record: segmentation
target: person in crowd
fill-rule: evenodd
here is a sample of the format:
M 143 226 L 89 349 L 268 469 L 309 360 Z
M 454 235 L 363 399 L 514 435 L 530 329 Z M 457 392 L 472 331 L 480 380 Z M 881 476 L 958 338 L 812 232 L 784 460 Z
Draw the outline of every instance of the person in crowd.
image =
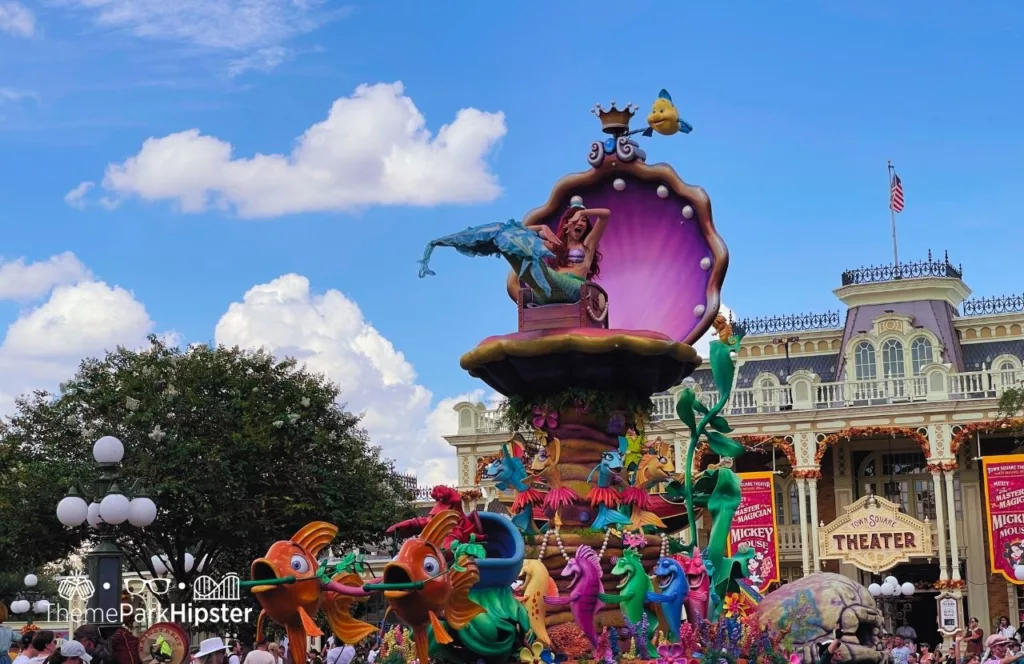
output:
M 14 630 L 3 624 L 8 618 L 8 610 L 6 605 L 0 601 L 0 664 L 11 664 L 11 659 L 9 654 L 14 644 L 18 642 L 18 637 Z
M 919 649 L 919 660 L 920 664 L 932 664 L 935 660 L 935 654 L 931 652 L 930 644 L 926 643 L 921 643 L 918 645 Z
M 194 661 L 198 664 L 224 664 L 228 653 L 228 647 L 220 637 L 205 638 L 200 644 L 200 649 L 194 654 Z
M 233 640 L 231 648 L 230 655 L 228 655 L 228 664 L 242 664 L 242 654 L 243 656 L 241 642 L 237 640 Z
M 56 649 L 56 637 L 54 632 L 50 630 L 39 630 L 34 634 L 31 646 L 35 654 L 29 659 L 29 664 L 44 664 Z
M 909 657 L 912 652 L 911 647 L 905 642 L 904 638 L 898 634 L 893 638 L 893 645 L 890 651 L 890 655 L 891 659 L 894 664 L 909 664 Z
M 1016 638 L 1017 630 L 1011 626 L 1008 616 L 1001 616 L 999 619 L 994 633 L 1011 640 Z
M 73 639 L 83 646 L 91 657 L 94 664 L 114 664 L 114 659 L 110 647 L 100 633 L 98 626 L 93 624 L 87 624 L 80 627 L 74 632 Z
M 982 653 L 984 640 L 984 631 L 980 628 L 978 619 L 975 617 L 970 618 L 967 631 L 957 639 L 962 640 L 961 649 L 961 656 L 966 657 L 973 655 L 980 657 Z
M 284 664 L 283 659 L 281 653 L 281 649 L 279 645 L 275 642 L 271 642 L 268 646 L 268 650 L 274 658 L 275 664 Z
M 21 638 L 21 647 L 20 654 L 14 659 L 13 664 L 29 664 L 30 660 L 38 654 L 32 646 L 33 638 L 36 632 L 31 632 L 24 634 Z
M 68 640 L 63 642 L 59 649 L 55 651 L 54 656 L 60 656 L 60 664 L 90 664 L 94 659 L 85 646 L 80 642 L 76 640 Z
M 836 633 L 831 640 L 825 641 L 818 644 L 819 652 L 819 656 L 817 664 L 831 664 L 843 642 L 838 637 L 838 633 Z
M 268 640 L 263 636 L 256 644 L 256 648 L 248 653 L 243 661 L 243 664 L 276 664 L 276 660 L 273 654 L 268 651 Z
M 906 619 L 903 619 L 900 626 L 896 630 L 896 635 L 902 637 L 905 643 L 907 642 L 916 643 L 917 639 L 917 634 L 915 629 L 910 625 Z
M 122 624 L 117 627 L 110 639 L 112 655 L 115 664 L 142 664 L 139 639 L 134 634 L 132 630 L 134 625 L 134 614 L 128 613 L 123 618 Z
M 368 651 L 366 660 L 368 664 L 374 664 L 379 654 L 380 646 L 380 642 L 378 638 L 374 637 Z
M 1010 639 L 998 634 L 994 634 L 989 636 L 985 643 L 985 648 L 988 653 L 987 658 L 984 660 L 985 664 L 1010 664 L 1018 659 L 1020 655 L 1009 652 Z
M 317 649 L 313 648 L 310 648 L 307 658 L 309 664 L 324 664 L 321 656 Z

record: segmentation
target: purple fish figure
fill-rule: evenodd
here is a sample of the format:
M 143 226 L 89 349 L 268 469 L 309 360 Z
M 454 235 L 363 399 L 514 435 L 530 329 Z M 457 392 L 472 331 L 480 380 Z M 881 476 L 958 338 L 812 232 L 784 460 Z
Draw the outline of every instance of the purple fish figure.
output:
M 603 605 L 599 599 L 599 595 L 604 593 L 600 560 L 597 553 L 590 546 L 582 545 L 577 549 L 575 557 L 568 562 L 561 573 L 561 577 L 571 577 L 568 596 L 545 598 L 546 603 L 553 606 L 569 605 L 574 619 L 595 649 L 598 645 L 598 636 L 595 623 L 596 616 Z

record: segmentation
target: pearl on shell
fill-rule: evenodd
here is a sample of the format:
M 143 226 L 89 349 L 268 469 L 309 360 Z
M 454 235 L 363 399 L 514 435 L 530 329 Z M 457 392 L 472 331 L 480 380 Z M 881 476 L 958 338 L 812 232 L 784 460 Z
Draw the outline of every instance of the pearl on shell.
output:
M 705 306 L 703 304 L 699 304 L 694 307 L 694 315 L 697 316 L 701 316 L 704 314 L 705 310 Z
M 626 188 L 626 184 L 624 180 L 620 178 L 616 178 L 613 182 L 613 188 L 617 191 L 622 191 Z
M 692 219 L 694 215 L 694 211 L 691 205 L 687 205 L 682 208 L 682 214 L 684 218 L 688 219 Z
M 582 196 L 577 195 L 570 198 L 570 205 L 576 207 L 583 205 Z
M 700 264 L 701 269 L 708 270 L 711 266 L 711 260 L 708 256 L 701 259 Z
M 659 185 L 657 189 L 657 194 L 660 198 L 664 199 L 668 197 L 669 193 L 668 188 L 664 185 Z

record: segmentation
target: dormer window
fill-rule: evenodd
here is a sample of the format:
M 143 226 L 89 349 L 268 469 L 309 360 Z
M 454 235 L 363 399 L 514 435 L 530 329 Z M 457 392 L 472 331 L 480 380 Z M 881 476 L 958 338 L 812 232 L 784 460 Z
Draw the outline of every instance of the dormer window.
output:
M 921 375 L 924 367 L 933 362 L 933 349 L 931 341 L 925 337 L 916 337 L 911 344 L 912 364 L 912 373 L 915 377 Z
M 872 344 L 866 341 L 861 341 L 855 346 L 854 357 L 855 376 L 857 380 L 874 380 L 877 376 L 876 367 L 875 350 Z
M 888 339 L 882 343 L 881 347 L 883 370 L 883 377 L 887 379 L 902 378 L 905 376 L 904 360 L 904 351 L 903 344 L 899 341 L 895 339 Z

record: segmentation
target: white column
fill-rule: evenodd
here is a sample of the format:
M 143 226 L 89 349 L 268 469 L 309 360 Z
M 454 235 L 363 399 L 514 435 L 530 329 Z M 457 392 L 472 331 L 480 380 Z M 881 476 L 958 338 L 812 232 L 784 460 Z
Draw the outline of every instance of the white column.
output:
M 946 548 L 947 534 L 945 526 L 945 516 L 946 506 L 943 497 L 942 483 L 940 479 L 940 470 L 936 469 L 931 471 L 935 497 L 937 525 L 937 533 L 940 567 L 940 580 L 949 580 L 949 575 L 948 562 Z M 950 519 L 955 521 L 955 514 L 952 514 Z
M 813 557 L 813 570 L 816 572 L 821 570 L 819 543 L 817 528 L 819 523 L 818 514 L 818 503 L 817 478 L 812 476 L 807 481 L 809 485 L 810 493 L 810 528 Z
M 811 574 L 810 557 L 810 544 L 808 534 L 807 494 L 804 478 L 797 478 L 797 482 L 799 505 L 799 512 L 802 552 L 803 572 L 805 576 Z
M 685 458 L 683 450 L 688 441 L 678 437 L 676 437 L 673 444 L 674 450 L 674 455 L 675 469 L 677 473 L 682 474 L 685 472 L 684 463 L 685 465 Z
M 946 499 L 949 518 L 949 531 L 951 551 L 951 571 L 953 580 L 961 580 L 959 557 L 957 528 L 954 493 L 953 478 L 953 471 L 942 471 L 945 478 L 946 494 Z

